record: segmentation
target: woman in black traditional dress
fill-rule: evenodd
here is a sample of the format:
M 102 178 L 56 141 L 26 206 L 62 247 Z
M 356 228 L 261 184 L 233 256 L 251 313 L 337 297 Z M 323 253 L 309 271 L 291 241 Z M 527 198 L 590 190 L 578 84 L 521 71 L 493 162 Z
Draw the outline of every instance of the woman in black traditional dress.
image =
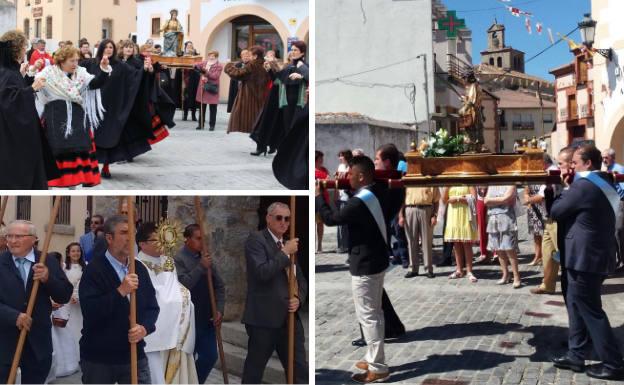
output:
M 9 189 L 31 190 L 38 189 L 47 189 L 47 180 L 58 176 L 58 171 L 50 152 L 47 142 L 44 138 L 35 104 L 35 93 L 46 85 L 44 80 L 37 80 L 29 86 L 25 77 L 29 63 L 22 63 L 25 56 L 28 43 L 26 36 L 20 31 L 14 30 L 6 32 L 0 38 L 0 190 Z
M 292 47 L 289 55 L 290 59 L 289 63 L 282 68 L 279 67 L 276 61 L 265 62 L 265 67 L 273 80 L 271 91 L 264 108 L 255 125 L 254 131 L 250 136 L 257 144 L 257 150 L 250 154 L 256 156 L 265 153 L 268 145 L 270 154 L 275 152 L 283 139 L 288 133 L 293 124 L 295 113 L 302 110 L 305 105 L 305 98 L 309 77 L 307 64 L 304 59 L 308 48 L 304 41 L 296 41 L 292 43 Z
M 182 76 L 184 85 L 183 116 L 183 121 L 187 121 L 189 110 L 191 114 L 192 121 L 197 121 L 196 113 L 198 104 L 195 99 L 196 99 L 197 90 L 200 77 L 199 71 L 188 69 L 181 69 L 176 76 Z M 184 49 L 184 56 L 196 56 L 197 54 L 191 41 L 186 41 Z
M 35 79 L 44 79 L 46 85 L 40 92 L 40 100 L 45 106 L 42 117 L 47 137 L 58 167 L 61 172 L 61 176 L 49 182 L 49 187 L 72 187 L 80 185 L 88 187 L 97 185 L 101 182 L 92 131 L 98 128 L 104 114 L 99 88 L 106 83 L 112 71 L 108 58 L 104 56 L 100 62 L 97 74 L 93 75 L 87 72 L 85 68 L 78 66 L 80 51 L 69 44 L 57 51 L 55 55 L 55 64 L 47 67 L 36 75 Z
M 113 69 L 110 80 L 102 87 L 102 103 L 107 114 L 95 134 L 98 161 L 104 165 L 101 172 L 103 178 L 111 178 L 109 164 L 124 161 L 130 161 L 137 156 L 152 149 L 147 140 L 152 135 L 148 118 L 147 128 L 134 125 L 127 125 L 129 117 L 133 109 L 141 84 L 144 65 L 139 68 L 118 59 L 115 43 L 110 38 L 100 42 L 96 57 L 86 69 L 93 74 L 97 73 L 100 62 L 104 56 L 110 57 L 110 64 Z

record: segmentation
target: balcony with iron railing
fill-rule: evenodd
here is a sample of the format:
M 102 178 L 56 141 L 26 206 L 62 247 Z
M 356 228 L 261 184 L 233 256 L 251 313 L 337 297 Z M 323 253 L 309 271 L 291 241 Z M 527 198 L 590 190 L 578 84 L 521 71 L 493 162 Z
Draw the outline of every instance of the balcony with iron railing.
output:
M 472 65 L 461 59 L 453 54 L 447 54 L 446 69 L 447 74 L 449 80 L 454 80 L 460 83 L 460 84 L 464 84 L 464 76 L 470 71 L 472 71 Z
M 513 121 L 512 124 L 512 130 L 534 130 L 535 126 L 533 121 L 527 122 L 517 121 Z

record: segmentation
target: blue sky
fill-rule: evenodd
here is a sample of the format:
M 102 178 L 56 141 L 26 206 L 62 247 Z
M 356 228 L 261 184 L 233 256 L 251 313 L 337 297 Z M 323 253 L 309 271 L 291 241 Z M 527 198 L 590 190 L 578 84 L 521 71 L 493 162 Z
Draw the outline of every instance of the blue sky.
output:
M 464 19 L 467 26 L 472 30 L 473 44 L 472 52 L 474 64 L 480 63 L 480 52 L 486 49 L 487 45 L 486 31 L 493 22 L 495 18 L 506 27 L 505 44 L 525 52 L 525 60 L 538 53 L 543 49 L 550 45 L 547 28 L 551 28 L 556 42 L 558 32 L 564 35 L 574 29 L 582 18 L 584 13 L 589 13 L 591 9 L 590 0 L 511 0 L 508 4 L 535 15 L 531 18 L 532 32 L 530 36 L 525 27 L 525 16 L 514 17 L 499 0 L 442 0 L 449 10 L 456 10 L 459 18 Z M 553 81 L 553 76 L 548 73 L 549 69 L 554 68 L 573 60 L 566 41 L 562 41 L 526 64 L 525 72 L 534 75 Z M 535 29 L 535 22 L 541 22 L 543 26 L 542 36 L 538 35 Z M 581 41 L 579 32 L 575 31 L 570 37 L 577 42 Z

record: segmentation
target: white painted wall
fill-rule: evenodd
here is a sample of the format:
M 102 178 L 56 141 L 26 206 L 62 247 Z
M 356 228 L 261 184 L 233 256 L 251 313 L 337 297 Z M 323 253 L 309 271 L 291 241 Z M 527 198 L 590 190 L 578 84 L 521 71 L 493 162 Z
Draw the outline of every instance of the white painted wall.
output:
M 142 0 L 137 2 L 137 40 L 139 44 L 143 44 L 146 40 L 150 38 L 154 40 L 155 44 L 163 44 L 162 34 L 157 38 L 151 36 L 151 24 L 152 18 L 160 15 L 161 21 L 161 28 L 170 17 L 169 11 L 173 9 L 178 9 L 178 19 L 182 24 L 186 41 L 188 33 L 187 17 L 190 7 L 190 0 Z
M 358 0 L 318 0 L 316 4 L 316 58 L 316 109 L 317 113 L 336 112 L 355 112 L 380 120 L 403 123 L 414 122 L 414 109 L 406 96 L 404 88 L 362 87 L 336 82 L 322 82 L 327 80 L 400 62 L 404 63 L 345 79 L 352 82 L 379 83 L 389 85 L 416 84 L 415 114 L 417 122 L 426 121 L 426 104 L 423 85 L 425 79 L 422 59 L 410 59 L 424 53 L 427 57 L 430 112 L 434 109 L 431 4 L 431 0 L 404 1 L 368 0 L 362 3 L 363 11 Z
M 8 31 L 16 28 L 16 10 L 15 5 L 4 1 L 0 1 L 0 35 L 1 35 Z M 22 25 L 20 28 L 24 26 Z

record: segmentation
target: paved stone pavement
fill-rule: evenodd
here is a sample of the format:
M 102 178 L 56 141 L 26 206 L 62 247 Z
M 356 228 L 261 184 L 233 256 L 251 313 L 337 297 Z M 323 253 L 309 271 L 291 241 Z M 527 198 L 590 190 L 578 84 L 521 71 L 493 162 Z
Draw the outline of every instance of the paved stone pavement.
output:
M 55 380 L 50 382 L 50 384 L 81 384 L 81 371 L 78 372 L 66 377 L 58 378 Z M 210 374 L 206 380 L 205 384 L 220 384 L 224 383 L 223 380 L 222 372 L 217 369 L 213 369 Z M 228 374 L 228 382 L 231 384 L 241 384 L 241 378 Z
M 525 214 L 520 219 L 521 276 L 525 286 L 515 291 L 511 285 L 498 286 L 494 282 L 500 278 L 500 267 L 492 265 L 477 266 L 474 272 L 479 279 L 478 283 L 471 283 L 466 279 L 450 280 L 446 277 L 453 271 L 453 267 L 435 267 L 436 278 L 432 279 L 421 276 L 410 279 L 402 278 L 406 271 L 399 266 L 392 267 L 387 273 L 384 285 L 396 310 L 407 329 L 407 336 L 385 345 L 386 359 L 390 366 L 391 374 L 389 382 L 450 385 L 455 384 L 493 385 L 598 384 L 611 385 L 624 383 L 599 381 L 585 375 L 557 369 L 548 361 L 549 355 L 564 352 L 567 339 L 567 315 L 561 294 L 549 296 L 530 295 L 529 289 L 540 283 L 542 276 L 541 266 L 536 267 L 526 266 L 532 259 L 532 242 L 527 241 Z M 347 254 L 336 254 L 336 229 L 325 227 L 324 252 L 316 255 L 316 384 L 351 383 L 350 374 L 355 371 L 354 363 L 363 358 L 366 349 L 351 346 L 351 340 L 359 336 L 350 289 L 350 276 L 345 262 Z M 619 346 L 624 349 L 624 279 L 621 275 L 606 281 L 603 297 L 603 305 L 615 330 Z M 435 242 L 435 257 L 441 255 L 441 230 L 438 225 Z
M 153 146 L 152 150 L 136 158 L 133 163 L 115 164 L 111 166 L 112 179 L 102 179 L 102 183 L 93 189 L 116 190 L 126 189 L 199 190 L 271 190 L 286 189 L 273 177 L 272 166 L 273 156 L 252 157 L 248 154 L 257 147 L 248 134 L 238 133 L 225 134 L 229 117 L 226 111 L 226 105 L 219 105 L 218 109 L 216 131 L 196 131 L 197 122 L 190 121 L 182 122 L 182 111 L 178 110 L 175 117 L 176 126 L 170 130 L 170 136 L 163 141 Z

